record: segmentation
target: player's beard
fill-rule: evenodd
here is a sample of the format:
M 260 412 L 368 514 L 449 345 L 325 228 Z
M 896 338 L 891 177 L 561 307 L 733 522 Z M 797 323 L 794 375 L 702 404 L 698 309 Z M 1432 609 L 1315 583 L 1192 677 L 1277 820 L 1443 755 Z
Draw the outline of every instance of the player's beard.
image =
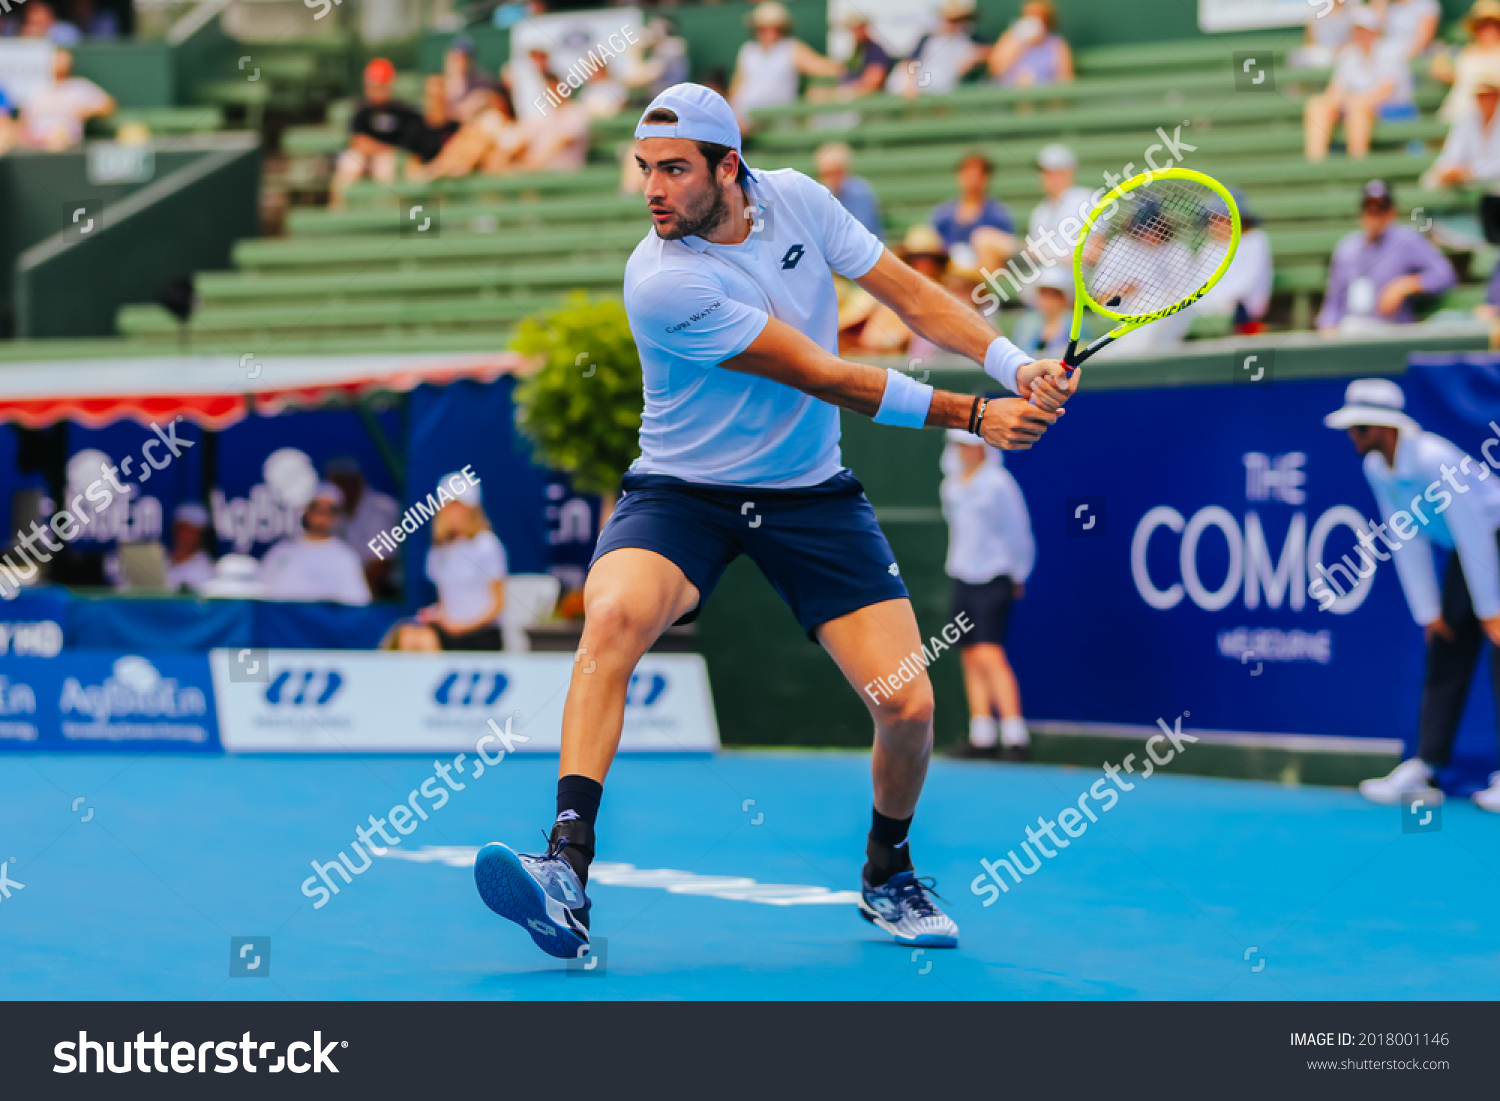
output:
M 676 226 L 668 232 L 657 226 L 659 236 L 667 240 L 674 240 L 689 236 L 706 237 L 728 220 L 731 210 L 723 188 L 713 187 L 700 203 L 685 207 L 677 212 Z

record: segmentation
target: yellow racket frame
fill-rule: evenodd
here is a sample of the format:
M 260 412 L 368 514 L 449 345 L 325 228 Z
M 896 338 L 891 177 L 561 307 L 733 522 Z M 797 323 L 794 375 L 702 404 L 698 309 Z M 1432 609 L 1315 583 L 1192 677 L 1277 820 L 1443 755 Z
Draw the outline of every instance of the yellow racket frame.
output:
M 1197 302 L 1222 278 L 1236 254 L 1241 235 L 1241 219 L 1235 199 L 1224 185 L 1208 175 L 1189 169 L 1171 168 L 1165 170 L 1142 173 L 1123 181 L 1105 195 L 1086 218 L 1075 248 L 1073 271 L 1075 286 L 1075 304 L 1068 351 L 1063 360 L 1065 367 L 1077 366 L 1097 351 L 1125 334 L 1177 313 Z M 1116 203 L 1118 199 L 1133 190 L 1163 179 L 1187 179 L 1206 186 L 1226 203 L 1232 222 L 1231 240 L 1226 254 L 1210 277 L 1194 292 L 1168 307 L 1143 315 L 1125 315 L 1114 311 L 1094 300 L 1087 290 L 1082 272 L 1083 251 L 1092 229 Z M 1078 353 L 1077 344 L 1082 331 L 1084 306 L 1120 324 Z

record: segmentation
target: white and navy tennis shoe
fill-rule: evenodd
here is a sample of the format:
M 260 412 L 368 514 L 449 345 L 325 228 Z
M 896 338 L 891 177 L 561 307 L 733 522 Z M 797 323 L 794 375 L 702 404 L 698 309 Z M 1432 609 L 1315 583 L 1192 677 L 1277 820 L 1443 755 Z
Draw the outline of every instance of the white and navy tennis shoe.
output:
M 481 898 L 492 911 L 523 927 L 542 950 L 557 958 L 570 959 L 588 956 L 590 903 L 581 880 L 563 854 L 568 838 L 554 835 L 542 856 L 522 855 L 495 841 L 480 849 L 475 862 L 475 881 Z
M 881 886 L 872 886 L 862 873 L 862 888 L 859 909 L 862 917 L 894 937 L 898 943 L 932 948 L 957 948 L 959 931 L 957 924 L 932 901 L 934 880 L 919 880 L 912 870 L 897 873 Z

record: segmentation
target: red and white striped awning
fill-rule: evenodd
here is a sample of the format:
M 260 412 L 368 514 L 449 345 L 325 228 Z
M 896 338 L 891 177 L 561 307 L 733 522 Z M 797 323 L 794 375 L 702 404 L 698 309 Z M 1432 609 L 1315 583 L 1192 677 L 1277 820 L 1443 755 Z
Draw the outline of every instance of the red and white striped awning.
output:
M 223 429 L 252 413 L 274 413 L 382 392 L 405 392 L 422 383 L 442 385 L 462 379 L 491 381 L 503 375 L 527 372 L 535 361 L 514 351 L 373 356 L 244 356 L 177 356 L 0 363 L 0 421 L 36 429 L 65 420 L 96 427 L 130 418 L 143 424 L 160 423 L 180 416 L 207 429 Z

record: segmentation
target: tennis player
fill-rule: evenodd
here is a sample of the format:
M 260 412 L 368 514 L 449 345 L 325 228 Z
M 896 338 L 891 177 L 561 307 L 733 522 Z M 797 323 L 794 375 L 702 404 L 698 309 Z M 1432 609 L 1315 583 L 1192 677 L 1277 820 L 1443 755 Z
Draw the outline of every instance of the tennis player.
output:
M 862 915 L 904 944 L 954 948 L 959 930 L 916 877 L 907 838 L 931 755 L 933 694 L 926 674 L 886 691 L 864 687 L 887 679 L 923 643 L 898 565 L 859 482 L 840 462 L 840 406 L 893 426 L 965 428 L 998 448 L 1029 449 L 1061 413 L 1072 386 L 1056 360 L 1031 361 L 968 307 L 899 261 L 821 185 L 793 169 L 751 173 L 741 154 L 741 135 L 729 103 L 702 85 L 678 84 L 651 102 L 636 130 L 636 154 L 654 227 L 626 264 L 624 299 L 643 366 L 645 401 L 638 458 L 622 481 L 623 499 L 600 535 L 584 592 L 585 624 L 564 711 L 556 818 L 544 856 L 523 856 L 496 842 L 480 850 L 475 871 L 480 895 L 495 912 L 524 926 L 543 951 L 564 958 L 587 954 L 590 904 L 585 892 L 603 786 L 620 739 L 628 682 L 636 663 L 669 625 L 693 621 L 727 565 L 742 552 L 754 560 L 812 639 L 823 646 L 864 700 L 874 720 L 873 814 L 862 877 Z M 902 373 L 844 361 L 837 357 L 837 307 L 831 270 L 846 275 L 894 310 L 912 330 L 975 362 L 1020 397 L 994 400 L 935 390 Z

